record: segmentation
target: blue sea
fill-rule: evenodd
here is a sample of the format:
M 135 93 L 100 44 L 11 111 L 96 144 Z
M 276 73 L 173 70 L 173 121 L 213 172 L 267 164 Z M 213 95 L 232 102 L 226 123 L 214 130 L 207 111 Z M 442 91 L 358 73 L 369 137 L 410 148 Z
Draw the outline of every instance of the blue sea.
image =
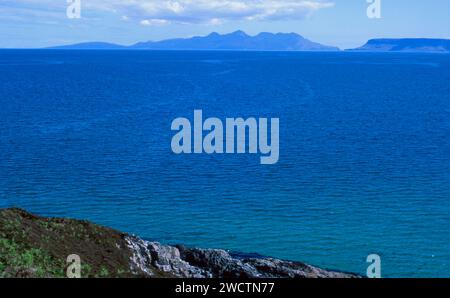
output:
M 41 215 L 86 219 L 163 243 L 226 249 L 301 261 L 327 268 L 366 274 L 368 254 L 380 254 L 383 277 L 450 277 L 450 54 L 350 53 L 216 52 L 80 51 L 37 50 L 0 50 L 0 207 L 18 206 Z M 192 118 L 195 109 L 202 109 L 204 117 L 280 118 L 280 159 L 276 165 L 260 165 L 259 155 L 235 154 L 211 155 L 204 154 L 176 155 L 171 151 L 171 121 L 178 117 Z

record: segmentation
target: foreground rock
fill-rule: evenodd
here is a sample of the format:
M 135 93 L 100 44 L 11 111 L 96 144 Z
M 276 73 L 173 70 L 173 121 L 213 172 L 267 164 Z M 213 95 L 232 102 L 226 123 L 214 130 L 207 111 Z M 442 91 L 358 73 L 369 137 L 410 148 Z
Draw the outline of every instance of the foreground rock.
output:
M 352 274 L 324 270 L 303 263 L 286 261 L 270 258 L 249 258 L 233 255 L 223 250 L 188 248 L 180 245 L 172 246 L 146 241 L 136 237 L 84 221 L 65 219 L 44 218 L 30 214 L 20 209 L 2 209 L 0 213 L 0 277 L 64 277 L 66 272 L 66 259 L 68 255 L 77 254 L 82 259 L 82 277 L 151 277 L 158 278 L 165 277 L 200 278 L 222 277 L 235 278 L 350 278 L 359 276 Z

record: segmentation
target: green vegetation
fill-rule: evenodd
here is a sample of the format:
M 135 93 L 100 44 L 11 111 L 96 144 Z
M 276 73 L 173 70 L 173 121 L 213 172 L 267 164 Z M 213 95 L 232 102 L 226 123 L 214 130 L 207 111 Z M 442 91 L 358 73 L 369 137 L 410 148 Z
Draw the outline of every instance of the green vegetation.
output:
M 39 278 L 48 277 L 64 277 L 64 264 L 55 260 L 46 252 L 40 249 L 32 248 L 27 248 L 11 240 L 4 238 L 0 238 L 0 277 L 35 277 Z
M 75 254 L 79 255 L 81 260 L 81 277 L 96 277 L 100 278 L 111 277 L 134 277 L 140 275 L 130 271 L 130 261 L 131 253 L 126 244 L 122 233 L 84 221 L 68 219 L 57 219 L 34 216 L 20 209 L 2 209 L 0 213 L 0 277 L 21 277 L 44 278 L 49 277 L 58 278 L 66 276 L 66 269 L 69 264 L 65 263 L 68 255 Z

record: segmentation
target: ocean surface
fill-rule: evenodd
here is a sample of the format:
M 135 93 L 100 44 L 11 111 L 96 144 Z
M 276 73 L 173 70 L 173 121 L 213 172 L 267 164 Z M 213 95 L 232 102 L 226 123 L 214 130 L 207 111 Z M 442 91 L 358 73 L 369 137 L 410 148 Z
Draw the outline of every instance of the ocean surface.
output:
M 302 261 L 322 267 L 365 274 L 367 266 L 366 257 L 374 253 L 381 255 L 383 277 L 450 277 L 450 54 L 225 52 L 68 51 L 45 50 L 0 50 L 0 207 L 18 206 L 42 215 L 71 217 L 85 219 L 138 235 L 149 240 L 210 248 L 221 248 Z M 171 150 L 171 121 L 178 117 L 193 118 L 194 109 L 202 109 L 204 117 L 280 117 L 280 161 L 275 165 L 260 165 L 259 155 L 174 155 Z

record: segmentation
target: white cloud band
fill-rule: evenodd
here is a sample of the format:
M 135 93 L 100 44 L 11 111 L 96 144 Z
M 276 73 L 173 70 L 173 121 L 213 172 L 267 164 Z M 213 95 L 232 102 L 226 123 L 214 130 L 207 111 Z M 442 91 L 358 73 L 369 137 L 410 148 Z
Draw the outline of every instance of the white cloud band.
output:
M 335 6 L 332 2 L 325 0 L 119 0 L 108 1 L 94 0 L 89 0 L 87 6 L 118 12 L 132 19 L 137 19 L 141 21 L 150 20 L 158 20 L 156 24 L 168 23 L 220 23 L 226 21 L 253 20 L 272 20 L 301 19 L 320 9 Z
M 228 21 L 277 20 L 301 19 L 320 9 L 334 6 L 333 0 L 80 0 L 83 13 L 103 13 L 116 14 L 124 20 L 133 20 L 145 25 L 164 25 L 173 23 L 196 24 L 206 23 L 211 24 L 218 24 Z M 3 0 L 0 4 L 0 11 L 5 10 L 9 11 L 14 10 L 17 16 L 30 16 L 30 10 L 36 16 L 51 13 L 57 14 L 61 9 L 61 16 L 64 12 L 63 10 L 68 5 L 66 1 L 42 0 Z

